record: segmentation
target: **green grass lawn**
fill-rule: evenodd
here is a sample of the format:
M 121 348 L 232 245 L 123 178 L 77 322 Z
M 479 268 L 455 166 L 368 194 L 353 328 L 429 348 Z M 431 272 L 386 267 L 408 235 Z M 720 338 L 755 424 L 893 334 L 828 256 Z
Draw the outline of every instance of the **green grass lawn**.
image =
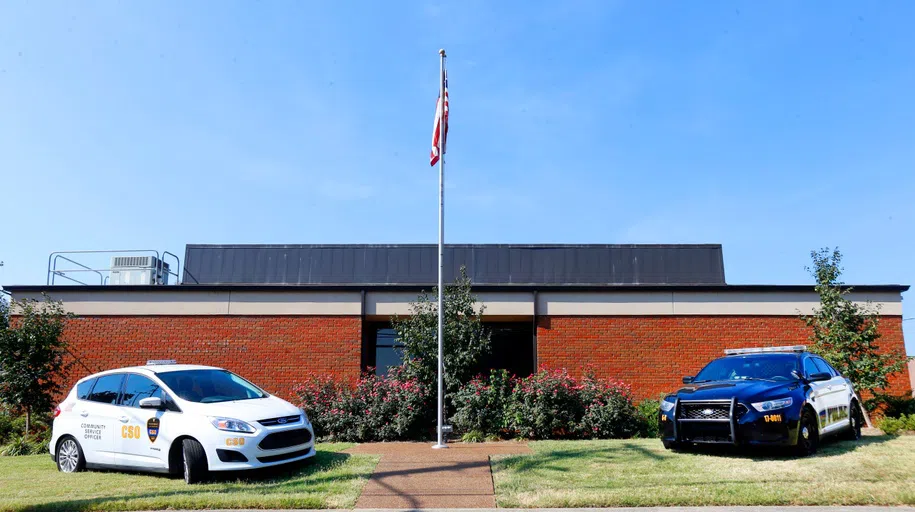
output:
M 697 453 L 665 451 L 659 440 L 551 441 L 531 443 L 532 455 L 494 457 L 492 465 L 498 506 L 504 507 L 585 507 L 608 506 L 719 505 L 915 505 L 915 436 L 889 437 L 866 437 L 859 443 L 824 441 L 817 456 L 800 459 L 749 452 L 711 452 Z
M 50 456 L 0 457 L 0 510 L 126 510 L 176 508 L 352 508 L 365 482 L 377 463 L 378 457 L 339 453 L 352 444 L 318 444 L 316 457 L 307 465 L 264 472 L 239 473 L 200 485 L 188 486 L 180 479 L 157 475 L 89 471 L 76 474 L 60 474 Z

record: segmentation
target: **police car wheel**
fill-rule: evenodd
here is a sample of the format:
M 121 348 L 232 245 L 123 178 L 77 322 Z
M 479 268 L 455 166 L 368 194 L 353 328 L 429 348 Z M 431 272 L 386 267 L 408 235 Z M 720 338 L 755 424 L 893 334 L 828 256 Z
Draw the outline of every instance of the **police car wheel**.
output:
M 855 441 L 861 439 L 861 433 L 862 425 L 864 422 L 863 416 L 857 402 L 852 402 L 850 407 L 849 422 L 849 428 L 846 430 L 845 439 Z
M 59 471 L 66 473 L 70 473 L 82 471 L 85 467 L 85 458 L 80 445 L 73 436 L 65 436 L 59 443 L 56 452 L 56 460 Z
M 665 449 L 670 450 L 676 450 L 680 448 L 680 444 L 674 441 L 662 441 L 662 443 Z
M 796 449 L 797 455 L 802 457 L 815 454 L 817 450 L 819 438 L 816 417 L 812 411 L 805 409 L 802 413 L 800 422 Z
M 182 445 L 183 461 L 182 459 L 183 468 L 182 466 L 184 480 L 188 484 L 195 484 L 204 481 L 207 476 L 207 462 L 205 453 L 199 442 L 193 439 L 185 439 Z

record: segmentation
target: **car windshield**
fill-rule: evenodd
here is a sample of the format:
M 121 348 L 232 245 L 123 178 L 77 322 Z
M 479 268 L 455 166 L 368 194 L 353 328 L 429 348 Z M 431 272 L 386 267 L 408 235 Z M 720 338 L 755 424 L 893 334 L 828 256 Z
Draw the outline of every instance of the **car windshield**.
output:
M 267 397 L 266 393 L 244 379 L 226 370 L 205 369 L 157 373 L 157 376 L 179 397 L 188 401 L 200 403 L 211 403 L 262 398 Z
M 798 359 L 796 355 L 790 354 L 767 354 L 763 355 L 732 356 L 718 359 L 711 362 L 696 375 L 694 382 L 730 380 L 796 380 L 791 371 L 798 370 Z

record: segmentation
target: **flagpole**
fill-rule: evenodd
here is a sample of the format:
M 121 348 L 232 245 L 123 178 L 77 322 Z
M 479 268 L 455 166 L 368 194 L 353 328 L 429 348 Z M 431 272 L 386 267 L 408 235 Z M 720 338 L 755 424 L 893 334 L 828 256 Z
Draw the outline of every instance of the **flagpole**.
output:
M 440 59 L 440 101 L 438 149 L 439 163 L 439 204 L 438 275 L 438 353 L 437 444 L 432 448 L 447 448 L 443 435 L 444 413 L 443 389 L 444 355 L 443 351 L 444 327 L 443 282 L 444 258 L 444 162 L 445 126 L 445 62 L 446 54 L 444 49 L 439 49 Z

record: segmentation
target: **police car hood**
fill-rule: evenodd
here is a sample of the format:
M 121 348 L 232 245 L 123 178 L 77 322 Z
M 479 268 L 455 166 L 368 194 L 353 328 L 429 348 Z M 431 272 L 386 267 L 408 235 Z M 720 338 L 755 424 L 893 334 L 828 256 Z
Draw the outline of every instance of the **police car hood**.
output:
M 730 399 L 735 396 L 740 400 L 753 402 L 772 398 L 776 395 L 783 395 L 796 386 L 797 382 L 755 380 L 728 380 L 724 381 L 713 381 L 696 383 L 685 386 L 678 390 L 677 395 L 681 400 L 711 400 Z
M 271 395 L 264 398 L 210 403 L 203 403 L 195 404 L 196 410 L 209 416 L 216 416 L 232 418 L 250 422 L 255 422 L 260 420 L 302 414 L 299 409 L 286 401 Z

